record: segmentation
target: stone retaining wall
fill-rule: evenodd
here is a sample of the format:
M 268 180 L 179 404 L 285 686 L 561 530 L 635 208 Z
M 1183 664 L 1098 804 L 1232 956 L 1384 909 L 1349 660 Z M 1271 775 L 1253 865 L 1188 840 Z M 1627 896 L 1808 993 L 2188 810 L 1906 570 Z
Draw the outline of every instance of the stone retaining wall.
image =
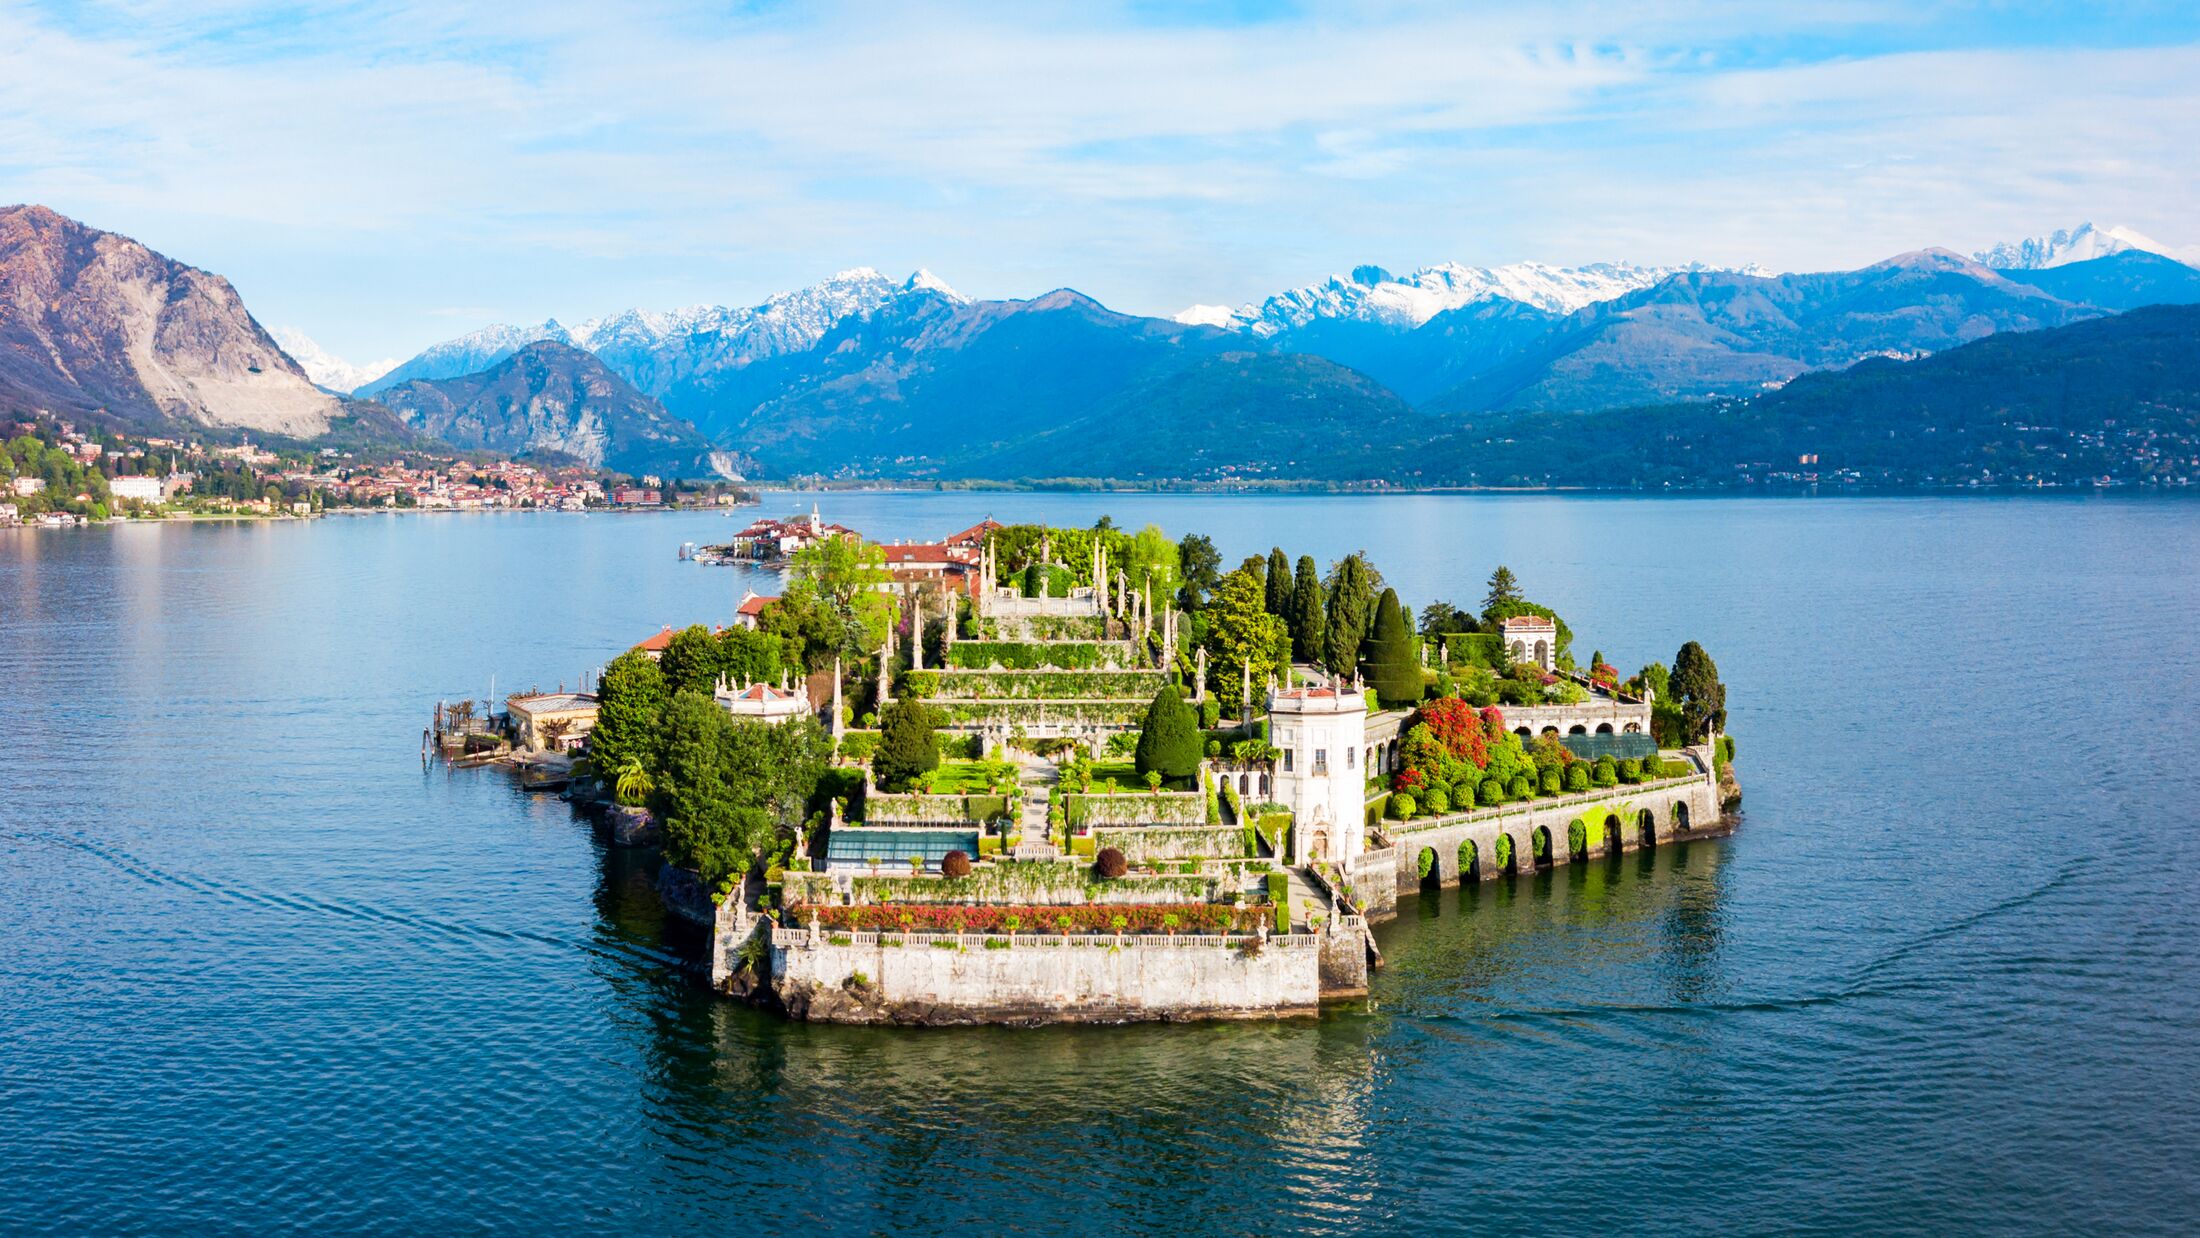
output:
M 1254 951 L 1240 948 L 1241 937 L 1061 937 L 1021 934 L 1010 949 L 985 949 L 983 936 L 843 933 L 837 946 L 832 934 L 782 928 L 770 930 L 771 987 L 790 1017 L 824 1022 L 922 1024 L 1104 1022 L 1287 1017 L 1317 1013 L 1322 993 L 1323 939 L 1312 934 L 1270 937 Z

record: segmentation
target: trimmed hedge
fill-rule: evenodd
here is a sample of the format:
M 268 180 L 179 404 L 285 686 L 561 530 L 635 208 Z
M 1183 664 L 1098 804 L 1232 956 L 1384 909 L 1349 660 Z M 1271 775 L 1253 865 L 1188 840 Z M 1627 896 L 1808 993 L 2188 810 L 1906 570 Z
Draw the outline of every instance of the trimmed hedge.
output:
M 1289 879 L 1285 873 L 1270 873 L 1267 878 L 1269 900 L 1273 908 L 1275 932 L 1288 934 L 1291 930 Z
M 1169 683 L 1166 672 L 1143 669 L 1101 669 L 1079 670 L 1040 669 L 1036 670 L 952 670 L 932 674 L 931 688 L 922 695 L 939 700 L 1034 700 L 1150 699 Z
M 947 650 L 951 668 L 963 670 L 985 670 L 995 668 L 1007 670 L 1137 668 L 1140 658 L 1136 646 L 1130 642 L 977 640 L 957 642 Z
M 875 793 L 867 797 L 864 816 L 865 825 L 944 822 L 981 822 L 1001 819 L 1012 815 L 1012 797 L 1005 795 L 940 795 Z
M 1166 792 L 1132 791 L 1115 794 L 1079 793 L 1062 795 L 1068 823 L 1078 830 L 1093 826 L 1199 826 L 1205 824 L 1205 796 L 1198 792 Z

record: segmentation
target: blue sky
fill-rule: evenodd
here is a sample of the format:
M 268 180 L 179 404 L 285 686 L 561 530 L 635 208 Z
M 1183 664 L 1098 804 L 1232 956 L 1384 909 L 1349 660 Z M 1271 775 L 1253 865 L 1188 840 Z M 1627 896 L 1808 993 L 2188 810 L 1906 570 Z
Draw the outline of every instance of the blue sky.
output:
M 1759 262 L 1782 270 L 1852 266 L 1927 244 L 1967 250 L 2092 219 L 2186 246 L 2200 233 L 2200 5 L 1854 2 L 1494 4 L 1033 3 L 959 6 L 693 3 L 491 5 L 94 2 L 0 5 L 0 201 L 37 201 L 232 278 L 263 323 L 295 326 L 353 360 L 401 354 L 491 321 L 573 320 L 625 307 L 748 302 L 858 264 L 900 275 L 925 266 L 971 296 L 1025 296 L 1069 284 L 1130 312 L 1169 313 L 1195 302 L 1235 304 L 1369 262 L 1400 270 L 1435 262 Z

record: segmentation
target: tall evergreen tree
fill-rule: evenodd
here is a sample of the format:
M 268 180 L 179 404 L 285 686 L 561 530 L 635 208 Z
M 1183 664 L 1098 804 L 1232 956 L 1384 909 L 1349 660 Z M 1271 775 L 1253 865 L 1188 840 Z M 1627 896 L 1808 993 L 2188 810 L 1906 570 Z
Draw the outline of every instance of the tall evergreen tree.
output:
M 1422 694 L 1422 674 L 1416 659 L 1412 636 L 1395 590 L 1385 588 L 1376 606 L 1372 628 L 1366 643 L 1365 679 L 1378 693 L 1379 702 L 1385 706 L 1402 706 L 1419 702 Z
M 1509 603 L 1523 600 L 1516 578 L 1507 566 L 1499 565 L 1489 579 L 1484 609 L 1485 613 Z
M 1181 781 L 1195 777 L 1204 751 L 1195 713 L 1175 685 L 1163 687 L 1149 706 L 1134 754 L 1135 769 L 1142 777 L 1150 772 L 1159 772 L 1166 781 Z
M 1678 651 L 1668 684 L 1681 709 L 1685 737 L 1689 743 L 1699 742 L 1712 730 L 1723 729 L 1725 721 L 1725 689 L 1714 662 L 1697 642 L 1689 641 Z
M 1291 626 L 1294 660 L 1307 663 L 1320 662 L 1326 655 L 1326 618 L 1323 593 L 1317 574 L 1315 560 L 1308 554 L 1298 560 L 1287 620 Z
M 891 792 L 905 791 L 915 778 L 936 768 L 941 762 L 932 711 L 919 700 L 905 698 L 889 703 L 881 719 L 882 734 L 873 762 L 873 771 L 880 789 Z
M 1291 655 L 1290 629 L 1281 618 L 1267 612 L 1263 604 L 1263 581 L 1249 566 L 1225 575 L 1207 612 L 1208 624 L 1206 636 L 1211 682 L 1223 703 L 1236 702 L 1248 676 L 1255 692 L 1261 691 L 1271 676 L 1281 676 Z
M 1265 579 L 1265 605 L 1270 614 L 1287 618 L 1292 585 L 1289 562 L 1280 548 L 1272 548 L 1266 564 Z
M 1350 676 L 1360 660 L 1363 643 L 1371 623 L 1381 580 L 1362 553 L 1355 552 L 1332 565 L 1326 585 L 1327 601 L 1324 663 L 1334 675 Z

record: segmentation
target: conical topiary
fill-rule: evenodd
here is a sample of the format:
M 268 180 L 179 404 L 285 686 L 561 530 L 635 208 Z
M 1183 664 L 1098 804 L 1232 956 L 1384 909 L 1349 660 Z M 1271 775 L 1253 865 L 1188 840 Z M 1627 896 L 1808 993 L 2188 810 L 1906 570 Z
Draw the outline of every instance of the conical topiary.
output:
M 1377 602 L 1372 628 L 1365 645 L 1364 677 L 1385 707 L 1409 706 L 1421 700 L 1423 683 L 1412 640 L 1395 590 L 1386 588 Z

